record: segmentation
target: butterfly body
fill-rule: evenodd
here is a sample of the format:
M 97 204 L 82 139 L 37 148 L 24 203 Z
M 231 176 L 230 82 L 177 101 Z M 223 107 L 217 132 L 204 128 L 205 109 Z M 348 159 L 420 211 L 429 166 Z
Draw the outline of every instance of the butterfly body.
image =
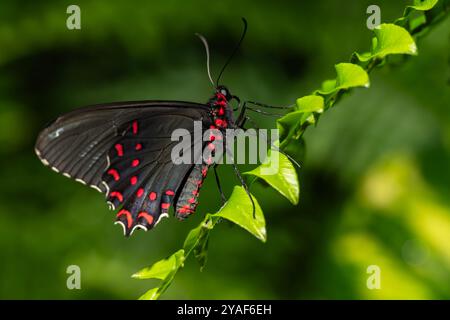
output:
M 212 97 L 207 103 L 210 109 L 212 121 L 212 123 L 209 128 L 210 132 L 209 141 L 206 142 L 206 148 L 210 149 L 212 155 L 214 155 L 214 141 L 217 139 L 223 139 L 225 136 L 225 130 L 229 127 L 235 127 L 233 112 L 229 104 L 232 97 L 224 86 L 221 86 L 216 89 L 216 93 Z M 184 219 L 190 214 L 194 213 L 198 202 L 198 198 L 200 189 L 211 165 L 213 164 L 210 158 L 204 159 L 202 164 L 196 164 L 193 168 L 177 200 L 177 206 L 175 212 L 176 217 L 180 219 Z M 214 132 L 218 130 L 222 133 L 219 135 L 215 135 Z
M 229 102 L 233 97 L 225 87 L 219 86 L 206 104 L 171 101 L 151 101 L 116 103 L 91 106 L 73 111 L 59 117 L 39 134 L 35 147 L 36 153 L 42 162 L 53 170 L 104 193 L 111 209 L 118 209 L 116 223 L 122 225 L 125 235 L 129 236 L 137 229 L 150 230 L 164 217 L 168 216 L 169 208 L 173 207 L 176 218 L 184 219 L 194 212 L 198 203 L 199 192 L 209 168 L 213 164 L 208 157 L 199 163 L 187 164 L 175 164 L 170 154 L 175 142 L 170 139 L 173 130 L 181 128 L 193 133 L 195 121 L 202 121 L 202 130 L 213 129 L 223 131 L 236 126 Z M 210 141 L 193 141 L 192 146 L 197 143 L 202 143 L 201 152 L 205 148 L 213 149 L 215 136 L 211 135 Z M 194 152 L 193 158 L 202 157 L 202 153 Z

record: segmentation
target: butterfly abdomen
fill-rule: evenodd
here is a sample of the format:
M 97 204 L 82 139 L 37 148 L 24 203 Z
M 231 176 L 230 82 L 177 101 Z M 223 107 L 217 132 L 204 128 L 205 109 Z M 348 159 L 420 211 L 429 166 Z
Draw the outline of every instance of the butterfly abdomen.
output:
M 204 164 L 196 164 L 193 168 L 187 179 L 181 192 L 178 198 L 177 203 L 175 210 L 175 216 L 180 219 L 183 220 L 189 216 L 189 215 L 194 213 L 198 204 L 199 191 L 207 174 L 210 165 Z

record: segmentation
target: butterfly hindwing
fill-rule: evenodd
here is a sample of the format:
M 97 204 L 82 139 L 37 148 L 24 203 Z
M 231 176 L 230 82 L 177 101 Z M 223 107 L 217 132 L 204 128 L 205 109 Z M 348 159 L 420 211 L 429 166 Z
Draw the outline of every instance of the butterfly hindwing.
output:
M 130 122 L 129 127 L 121 139 L 112 146 L 108 154 L 108 166 L 103 175 L 102 180 L 107 190 L 107 199 L 113 208 L 120 208 L 117 215 L 117 221 L 123 225 L 125 234 L 129 235 L 137 228 L 148 230 L 156 225 L 162 217 L 166 217 L 170 208 L 174 203 L 174 198 L 178 191 L 182 189 L 186 177 L 194 165 L 190 163 L 177 163 L 177 156 L 172 154 L 172 148 L 178 141 L 171 141 L 171 132 L 175 128 L 183 128 L 193 134 L 194 126 L 192 119 L 178 115 L 161 115 L 154 117 L 134 120 Z M 184 152 L 195 152 L 194 143 L 201 143 L 201 135 L 196 137 L 192 135 L 196 139 L 186 146 Z M 201 157 L 201 149 L 193 155 L 193 159 Z

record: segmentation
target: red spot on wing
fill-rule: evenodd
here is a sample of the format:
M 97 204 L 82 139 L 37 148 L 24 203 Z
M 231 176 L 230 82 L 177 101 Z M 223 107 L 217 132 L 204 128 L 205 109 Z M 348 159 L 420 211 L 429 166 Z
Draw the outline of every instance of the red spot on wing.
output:
M 142 149 L 142 145 L 143 144 L 137 143 L 135 147 L 135 150 L 138 151 Z
M 170 203 L 161 203 L 161 208 L 164 209 L 168 209 L 170 207 Z
M 224 115 L 225 111 L 224 113 L 224 108 L 222 107 L 220 108 L 219 109 L 218 113 L 220 116 Z
M 115 181 L 118 181 L 120 178 L 118 171 L 114 169 L 111 169 L 107 171 L 107 174 L 112 175 Z
M 135 185 L 137 183 L 138 179 L 136 176 L 132 176 L 134 177 L 131 177 L 130 181 L 131 185 Z
M 139 165 L 140 161 L 137 159 L 135 159 L 133 160 L 131 165 L 133 166 L 131 167 L 137 167 Z
M 153 201 L 155 200 L 157 196 L 156 192 L 150 192 L 149 197 L 150 200 Z
M 110 197 L 114 197 L 118 199 L 121 203 L 123 200 L 123 196 L 120 192 L 116 191 L 114 191 L 109 194 Z
M 215 145 L 212 143 L 208 143 L 207 147 L 209 148 L 207 149 L 214 150 L 215 149 Z
M 193 214 L 194 212 L 194 210 L 189 207 L 191 206 L 187 205 L 185 205 L 177 209 L 177 212 L 181 214 Z
M 116 144 L 115 147 L 118 156 L 123 156 L 123 146 L 120 144 Z
M 134 134 L 136 135 L 138 131 L 138 123 L 137 121 L 133 121 L 132 125 L 132 129 L 133 133 Z
M 174 196 L 175 194 L 173 190 L 166 190 L 165 194 L 169 196 Z
M 144 191 L 144 189 L 143 188 L 139 188 L 137 191 L 137 197 L 141 197 L 143 195 Z
M 123 209 L 118 212 L 117 217 L 118 218 L 123 215 L 126 215 L 128 229 L 131 228 L 132 224 L 132 218 L 131 213 L 127 210 Z
M 138 214 L 138 218 L 141 218 L 142 217 L 147 220 L 148 224 L 150 225 L 152 224 L 154 219 L 153 216 L 152 216 L 146 212 L 143 211 Z
M 187 201 L 192 204 L 196 202 L 196 199 L 195 198 L 191 198 Z

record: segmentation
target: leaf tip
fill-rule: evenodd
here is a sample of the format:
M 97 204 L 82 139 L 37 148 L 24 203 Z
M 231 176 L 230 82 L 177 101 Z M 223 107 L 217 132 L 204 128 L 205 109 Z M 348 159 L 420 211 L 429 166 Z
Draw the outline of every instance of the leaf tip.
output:
M 262 241 L 264 243 L 266 243 L 267 239 L 267 235 L 266 228 L 264 227 L 259 230 L 258 239 Z
M 412 42 L 409 47 L 409 50 L 412 55 L 417 55 L 418 53 L 418 51 L 417 46 L 415 42 Z

